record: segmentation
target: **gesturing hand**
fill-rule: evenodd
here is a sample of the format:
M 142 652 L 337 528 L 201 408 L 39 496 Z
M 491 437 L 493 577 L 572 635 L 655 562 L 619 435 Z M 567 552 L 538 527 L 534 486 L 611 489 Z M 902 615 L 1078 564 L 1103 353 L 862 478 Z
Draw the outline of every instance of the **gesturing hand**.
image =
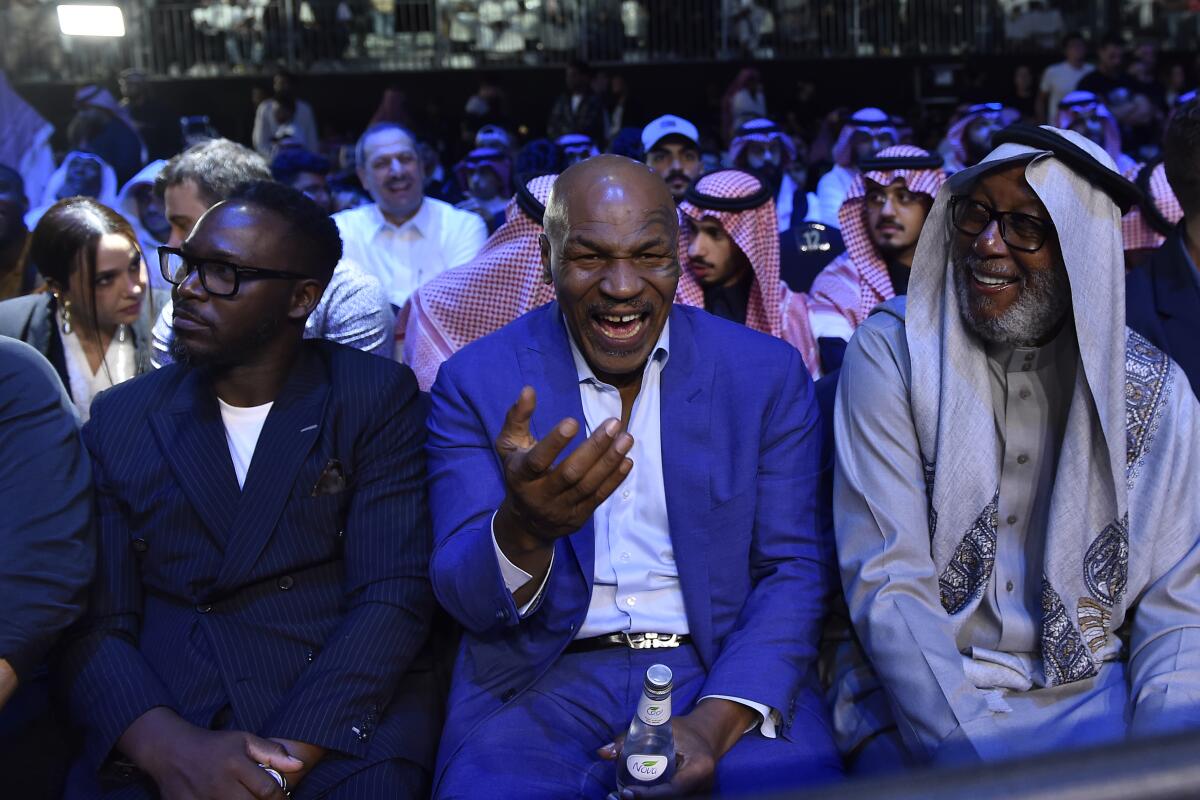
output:
M 542 440 L 535 440 L 528 427 L 537 402 L 534 390 L 528 386 L 523 388 L 516 402 L 509 410 L 495 445 L 503 465 L 507 494 L 495 520 L 497 542 L 513 562 L 532 573 L 544 565 L 534 564 L 535 570 L 528 570 L 521 560 L 533 553 L 544 555 L 556 539 L 572 534 L 584 524 L 602 502 L 612 494 L 632 469 L 633 463 L 626 455 L 633 446 L 633 437 L 621 430 L 620 420 L 607 419 L 575 451 L 555 467 L 554 461 L 579 431 L 579 422 L 570 418 L 562 420 Z

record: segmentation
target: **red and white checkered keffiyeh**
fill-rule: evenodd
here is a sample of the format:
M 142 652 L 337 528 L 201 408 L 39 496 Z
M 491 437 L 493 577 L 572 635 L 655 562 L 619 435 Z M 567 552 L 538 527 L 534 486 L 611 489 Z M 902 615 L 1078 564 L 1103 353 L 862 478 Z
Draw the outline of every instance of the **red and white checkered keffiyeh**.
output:
M 885 187 L 898 179 L 903 179 L 909 191 L 925 194 L 933 198 L 946 180 L 945 172 L 940 168 L 923 167 L 915 169 L 896 168 L 884 171 L 868 171 L 856 176 L 838 215 L 846 252 L 823 270 L 813 283 L 810 300 L 815 322 L 820 316 L 832 313 L 845 318 L 852 331 L 862 323 L 874 307 L 896 295 L 884 259 L 879 253 L 867 230 L 865 215 L 866 179 Z M 910 145 L 898 145 L 879 152 L 875 159 L 928 159 L 931 155 L 927 151 Z M 817 336 L 824 335 L 819 324 Z
M 1166 237 L 1149 224 L 1140 206 L 1134 205 L 1121 220 L 1124 251 L 1156 249 L 1164 243 Z M 1149 195 L 1155 207 L 1164 220 L 1172 225 L 1176 224 L 1183 218 L 1183 211 L 1167 179 L 1164 164 L 1160 162 L 1154 167 L 1144 188 Z M 1137 182 L 1144 165 L 1138 166 L 1125 171 L 1125 178 Z
M 414 371 L 422 390 L 427 391 L 431 388 L 441 364 L 464 346 L 495 331 L 526 313 L 555 299 L 554 287 L 543 282 L 539 238 L 543 231 L 541 220 L 535 220 L 514 197 L 507 206 L 505 221 L 488 240 L 472 262 L 444 272 L 414 292 L 399 313 L 396 325 L 397 353 Z M 675 299 L 677 303 L 703 307 L 703 293 L 689 274 L 680 279 Z M 557 175 L 547 175 L 532 179 L 527 185 L 528 193 L 544 207 Z
M 756 176 L 737 170 L 721 170 L 700 178 L 689 198 L 679 205 L 680 212 L 696 221 L 707 217 L 716 219 L 749 261 L 755 277 L 751 290 L 747 309 L 746 326 L 788 342 L 799 351 L 812 374 L 819 374 L 819 351 L 809 326 L 807 296 L 789 290 L 781 280 L 779 241 L 775 205 L 768 192 L 764 202 L 755 208 L 733 211 L 701 207 L 691 199 L 694 195 L 722 199 L 747 198 L 763 192 L 763 185 Z M 687 225 L 680 225 L 680 254 L 685 263 L 688 244 Z M 684 272 L 691 277 L 690 268 Z

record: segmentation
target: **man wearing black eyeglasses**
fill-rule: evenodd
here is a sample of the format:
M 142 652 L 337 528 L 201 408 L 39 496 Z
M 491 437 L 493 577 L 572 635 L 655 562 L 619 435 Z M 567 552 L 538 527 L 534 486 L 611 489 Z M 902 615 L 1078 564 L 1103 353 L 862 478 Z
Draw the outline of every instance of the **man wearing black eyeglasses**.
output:
M 66 648 L 62 674 L 73 717 L 86 733 L 85 755 L 73 768 L 68 796 L 278 798 L 288 789 L 298 798 L 421 797 L 438 735 L 434 677 L 420 654 L 427 635 L 433 600 L 427 576 L 430 541 L 424 491 L 424 413 L 410 369 L 333 342 L 303 338 L 304 329 L 342 253 L 336 224 L 300 191 L 267 181 L 248 184 L 205 213 L 179 248 L 161 248 L 158 266 L 173 287 L 175 363 L 98 398 L 83 436 L 93 461 L 98 506 L 100 564 L 82 629 Z
M 862 325 L 847 349 L 836 402 L 835 532 L 847 603 L 862 648 L 847 642 L 834 690 L 841 747 L 863 768 L 879 770 L 898 760 L 942 762 L 995 761 L 1200 726 L 1200 409 L 1181 370 L 1166 355 L 1124 325 L 1124 274 L 1119 217 L 1139 196 L 1101 147 L 1074 132 L 1016 125 L 996 134 L 997 148 L 977 166 L 952 176 L 936 198 L 915 257 L 907 301 L 889 300 Z

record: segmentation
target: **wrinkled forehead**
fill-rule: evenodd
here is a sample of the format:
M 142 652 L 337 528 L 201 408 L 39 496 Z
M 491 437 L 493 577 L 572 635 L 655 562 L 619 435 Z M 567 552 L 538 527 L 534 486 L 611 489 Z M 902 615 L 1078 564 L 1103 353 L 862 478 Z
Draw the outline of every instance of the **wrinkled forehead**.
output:
M 673 203 L 664 203 L 658 193 L 639 183 L 631 183 L 612 180 L 591 181 L 585 186 L 572 186 L 565 203 L 566 240 L 581 236 L 592 238 L 602 236 L 625 240 L 640 237 L 651 239 L 672 235 L 677 231 L 678 216 Z

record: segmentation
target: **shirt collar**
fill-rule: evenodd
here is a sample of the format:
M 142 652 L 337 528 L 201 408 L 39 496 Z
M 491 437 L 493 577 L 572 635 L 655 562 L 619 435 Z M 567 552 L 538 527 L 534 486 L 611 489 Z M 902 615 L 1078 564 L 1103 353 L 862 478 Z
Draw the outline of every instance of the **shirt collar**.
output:
M 563 323 L 566 329 L 573 360 L 576 368 L 579 384 L 590 383 L 597 385 L 605 385 L 601 380 L 597 378 L 572 336 L 564 316 Z M 657 362 L 664 367 L 669 356 L 669 342 L 670 322 L 669 317 L 645 366 L 645 370 L 648 370 L 652 363 Z
M 370 204 L 371 216 L 377 233 L 386 228 L 399 231 L 410 227 L 423 237 L 428 233 L 430 225 L 431 206 L 427 197 L 423 197 L 421 205 L 415 215 L 401 225 L 395 225 L 386 219 L 377 203 Z
M 1008 372 L 1030 372 L 1052 367 L 1061 361 L 1073 359 L 1076 350 L 1074 326 L 1069 319 L 1059 333 L 1048 343 L 1040 347 L 1017 347 L 1009 345 L 999 345 L 989 344 L 987 348 L 989 357 Z

